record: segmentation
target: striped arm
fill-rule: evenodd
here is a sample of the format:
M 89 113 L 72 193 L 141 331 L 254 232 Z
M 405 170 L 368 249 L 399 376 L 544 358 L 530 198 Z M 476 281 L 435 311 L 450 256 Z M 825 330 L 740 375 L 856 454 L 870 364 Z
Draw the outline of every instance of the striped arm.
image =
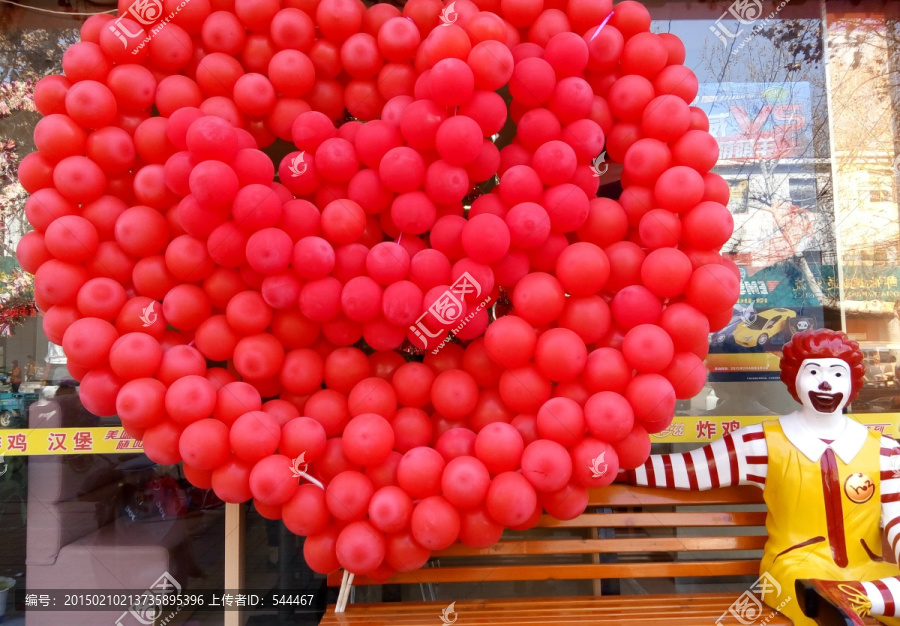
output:
M 900 444 L 890 437 L 882 436 L 881 441 L 880 469 L 881 497 L 882 514 L 881 519 L 885 534 L 895 556 L 900 560 Z
M 690 452 L 660 455 L 652 455 L 644 465 L 628 472 L 625 477 L 629 483 L 640 486 L 667 487 L 687 490 L 702 491 L 714 488 L 741 485 L 755 485 L 761 488 L 765 485 L 768 458 L 766 443 L 762 425 L 751 425 L 735 431 L 714 442 Z

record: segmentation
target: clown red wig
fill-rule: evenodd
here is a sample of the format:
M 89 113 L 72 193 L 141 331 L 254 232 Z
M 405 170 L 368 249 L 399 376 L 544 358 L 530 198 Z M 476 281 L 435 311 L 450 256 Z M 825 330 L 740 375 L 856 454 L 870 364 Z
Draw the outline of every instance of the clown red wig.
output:
M 794 399 L 800 403 L 796 390 L 796 379 L 802 362 L 807 359 L 824 358 L 838 358 L 847 363 L 851 373 L 851 390 L 847 404 L 856 398 L 863 385 L 865 373 L 864 356 L 857 342 L 851 340 L 842 332 L 825 329 L 816 329 L 797 333 L 783 349 L 783 355 L 780 363 L 781 379 Z

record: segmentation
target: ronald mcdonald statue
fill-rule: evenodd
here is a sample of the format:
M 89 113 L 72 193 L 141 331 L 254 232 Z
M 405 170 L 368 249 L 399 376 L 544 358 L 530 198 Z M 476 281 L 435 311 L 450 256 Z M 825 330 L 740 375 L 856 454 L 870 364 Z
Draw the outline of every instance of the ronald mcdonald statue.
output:
M 865 367 L 859 345 L 840 332 L 819 329 L 796 334 L 784 348 L 781 363 L 781 379 L 801 406 L 796 412 L 763 423 L 739 429 L 702 448 L 683 454 L 652 455 L 644 465 L 627 473 L 627 481 L 637 485 L 699 490 L 736 485 L 754 485 L 762 489 L 767 507 L 766 529 L 768 533 L 760 574 L 780 584 L 763 587 L 763 601 L 793 620 L 794 625 L 862 625 L 865 616 L 872 616 L 881 623 L 900 626 L 900 570 L 896 564 L 885 562 L 881 555 L 883 535 L 896 558 L 900 544 L 900 444 L 841 413 L 863 386 Z

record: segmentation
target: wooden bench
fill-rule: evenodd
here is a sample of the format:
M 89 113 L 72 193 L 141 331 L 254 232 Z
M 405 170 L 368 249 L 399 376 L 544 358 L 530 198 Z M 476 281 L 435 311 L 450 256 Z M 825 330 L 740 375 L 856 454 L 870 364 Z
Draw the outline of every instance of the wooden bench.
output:
M 758 577 L 760 553 L 766 539 L 764 530 L 765 512 L 759 505 L 749 512 L 744 504 L 762 504 L 762 491 L 753 487 L 719 489 L 700 493 L 615 485 L 592 492 L 586 513 L 571 521 L 559 521 L 544 515 L 537 528 L 525 533 L 506 533 L 501 541 L 488 549 L 474 549 L 458 544 L 434 555 L 435 566 L 396 575 L 390 582 L 411 585 L 468 583 L 468 595 L 489 596 L 485 588 L 494 581 L 518 581 L 519 589 L 508 599 L 457 599 L 446 619 L 443 612 L 454 599 L 448 589 L 441 589 L 442 600 L 348 604 L 345 612 L 335 612 L 335 605 L 329 606 L 321 625 L 388 625 L 457 623 L 461 624 L 506 624 L 551 625 L 582 623 L 625 625 L 652 623 L 692 626 L 723 624 L 741 624 L 727 610 Z M 614 579 L 637 579 L 646 584 L 669 587 L 664 594 L 623 595 L 602 595 L 602 586 Z M 677 592 L 672 579 L 703 578 L 720 583 L 730 581 L 732 591 Z M 559 586 L 566 594 L 556 597 L 532 597 L 531 591 L 521 594 L 522 581 L 568 581 Z M 792 624 L 787 618 L 766 607 L 761 619 L 768 625 Z M 340 585 L 342 576 L 340 571 L 329 576 L 329 585 Z M 354 585 L 374 584 L 364 577 L 355 577 Z M 716 504 L 716 511 L 697 509 Z

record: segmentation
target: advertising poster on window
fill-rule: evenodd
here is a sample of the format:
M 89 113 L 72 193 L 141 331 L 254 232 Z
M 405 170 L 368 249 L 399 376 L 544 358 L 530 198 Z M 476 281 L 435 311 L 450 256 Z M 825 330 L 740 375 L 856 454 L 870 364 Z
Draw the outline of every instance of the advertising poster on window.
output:
M 824 183 L 818 180 L 814 169 L 812 115 L 809 83 L 736 83 L 702 84 L 694 105 L 704 110 L 710 119 L 710 131 L 720 144 L 720 160 L 715 171 L 725 178 L 731 188 L 729 207 L 735 222 L 735 232 L 722 251 L 736 262 L 741 272 L 741 293 L 729 324 L 710 335 L 709 380 L 715 382 L 777 379 L 781 347 L 798 331 L 823 326 L 823 305 L 837 293 L 832 267 L 822 264 L 833 248 L 831 206 L 821 206 L 819 189 Z

